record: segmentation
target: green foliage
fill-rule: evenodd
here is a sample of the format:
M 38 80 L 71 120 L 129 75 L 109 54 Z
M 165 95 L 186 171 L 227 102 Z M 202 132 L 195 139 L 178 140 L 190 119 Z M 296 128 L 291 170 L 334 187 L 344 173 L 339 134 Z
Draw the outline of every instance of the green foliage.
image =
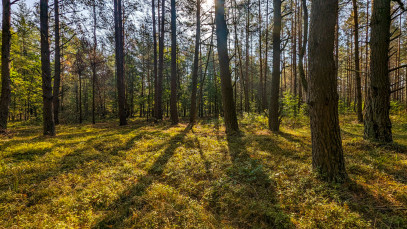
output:
M 240 123 L 243 132 L 240 136 L 226 137 L 220 120 L 216 119 L 199 123 L 190 131 L 185 125 L 173 126 L 165 122 L 154 125 L 141 120 L 132 120 L 129 126 L 118 128 L 115 122 L 95 125 L 63 125 L 58 127 L 58 136 L 54 138 L 41 137 L 41 126 L 30 123 L 12 123 L 12 134 L 0 139 L 0 225 L 7 228 L 16 225 L 23 228 L 63 227 L 70 228 L 106 227 L 111 228 L 370 228 L 403 228 L 407 223 L 405 208 L 407 207 L 406 177 L 407 144 L 406 115 L 392 116 L 395 143 L 390 145 L 377 145 L 363 140 L 363 124 L 354 123 L 355 116 L 340 116 L 347 170 L 352 182 L 342 185 L 332 185 L 318 180 L 311 170 L 311 147 L 308 120 L 298 120 L 305 125 L 294 128 L 284 122 L 280 133 L 276 134 L 267 130 L 267 119 L 264 115 L 245 114 Z

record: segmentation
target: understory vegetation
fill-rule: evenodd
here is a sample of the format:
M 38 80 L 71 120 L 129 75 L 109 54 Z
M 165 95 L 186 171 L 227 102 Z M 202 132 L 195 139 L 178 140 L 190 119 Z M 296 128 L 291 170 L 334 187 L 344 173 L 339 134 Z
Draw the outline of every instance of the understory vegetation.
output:
M 192 129 L 184 123 L 172 127 L 168 121 L 155 124 L 139 119 L 132 119 L 128 126 L 118 127 L 115 121 L 92 125 L 58 125 L 57 137 L 43 137 L 41 126 L 23 122 L 11 124 L 12 132 L 0 138 L 0 228 L 45 228 L 49 227 L 66 228 L 274 228 L 407 228 L 407 120 L 404 114 L 392 116 L 395 143 L 380 145 L 363 141 L 363 124 L 356 123 L 354 115 L 341 115 L 340 120 L 346 163 L 350 181 L 344 184 L 334 184 L 320 181 L 312 171 L 310 132 L 307 119 L 284 118 L 281 132 L 277 134 L 267 130 L 267 117 L 255 115 L 245 115 L 240 122 L 242 134 L 233 136 L 225 135 L 222 120 L 210 119 L 201 121 Z

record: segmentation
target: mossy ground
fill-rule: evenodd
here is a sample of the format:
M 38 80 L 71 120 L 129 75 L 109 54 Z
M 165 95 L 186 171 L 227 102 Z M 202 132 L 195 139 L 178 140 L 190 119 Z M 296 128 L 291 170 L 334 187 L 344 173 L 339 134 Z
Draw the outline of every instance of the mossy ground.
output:
M 19 123 L 11 124 L 12 134 L 0 137 L 0 228 L 178 228 L 407 228 L 407 120 L 405 115 L 392 116 L 395 143 L 390 145 L 379 145 L 363 141 L 363 125 L 357 123 L 355 116 L 341 116 L 342 135 L 347 168 L 351 181 L 342 185 L 322 182 L 311 172 L 311 149 L 310 132 L 306 120 L 284 120 L 281 133 L 276 134 L 268 131 L 266 126 L 267 120 L 261 116 L 250 115 L 241 119 L 242 135 L 227 137 L 220 121 L 214 120 L 202 121 L 191 130 L 186 124 L 171 126 L 166 122 L 154 124 L 138 119 L 132 120 L 128 126 L 118 127 L 115 121 L 94 125 L 62 125 L 57 128 L 58 136 L 53 138 L 41 137 L 41 127 Z

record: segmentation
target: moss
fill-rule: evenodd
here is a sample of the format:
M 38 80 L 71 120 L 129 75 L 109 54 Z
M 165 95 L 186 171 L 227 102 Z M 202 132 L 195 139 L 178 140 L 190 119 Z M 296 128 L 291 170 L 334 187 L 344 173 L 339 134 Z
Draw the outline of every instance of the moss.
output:
M 128 126 L 118 127 L 115 122 L 92 125 L 63 125 L 58 127 L 58 136 L 53 138 L 41 137 L 41 127 L 18 123 L 12 124 L 12 135 L 0 139 L 0 223 L 3 227 L 34 228 L 54 227 L 63 228 L 276 228 L 407 228 L 407 147 L 406 116 L 392 116 L 395 144 L 379 145 L 363 140 L 363 126 L 355 122 L 356 116 L 341 116 L 342 135 L 348 173 L 351 179 L 348 183 L 342 185 L 325 183 L 317 179 L 311 168 L 311 155 L 310 132 L 307 118 L 284 119 L 281 133 L 275 134 L 266 130 L 267 119 L 262 116 L 251 114 L 243 117 L 240 123 L 243 131 L 241 135 L 226 137 L 220 120 L 205 120 L 190 129 L 184 124 L 173 126 L 166 122 L 154 125 L 139 119 L 132 120 Z

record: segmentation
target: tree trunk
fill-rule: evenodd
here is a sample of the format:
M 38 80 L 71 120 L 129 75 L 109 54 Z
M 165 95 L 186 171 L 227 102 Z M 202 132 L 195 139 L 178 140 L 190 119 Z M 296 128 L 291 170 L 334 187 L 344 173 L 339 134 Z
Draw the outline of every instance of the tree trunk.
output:
M 120 126 L 127 125 L 126 114 L 126 108 L 125 104 L 126 104 L 125 92 L 124 71 L 124 53 L 123 34 L 122 11 L 122 5 L 121 0 L 114 0 L 114 13 L 115 25 L 116 57 L 117 81 L 119 113 Z
M 245 100 L 245 112 L 250 112 L 250 107 L 249 88 L 249 72 L 250 52 L 250 48 L 249 44 L 250 30 L 249 25 L 250 27 L 250 0 L 248 0 L 247 5 L 247 11 L 246 30 L 246 51 L 245 76 L 244 82 L 245 82 L 244 92 Z
M 231 81 L 231 75 L 229 63 L 229 58 L 227 46 L 227 41 L 228 31 L 226 22 L 225 17 L 225 10 L 224 6 L 225 2 L 224 0 L 215 0 L 215 18 L 217 41 L 217 46 L 219 58 L 219 64 L 221 80 L 222 101 L 223 103 L 224 117 L 226 129 L 226 133 L 231 134 L 235 133 L 239 131 L 234 101 L 233 96 L 233 89 Z
M 390 9 L 390 0 L 375 0 L 373 3 L 373 8 L 371 26 L 371 38 L 370 45 L 371 49 L 370 64 L 370 82 L 366 104 L 364 128 L 365 126 L 364 135 L 365 139 L 386 143 L 388 142 L 392 142 L 392 125 L 389 117 L 390 105 L 390 86 L 388 60 L 389 60 L 390 26 L 391 22 Z
M 357 2 L 356 0 L 352 0 L 353 4 L 353 9 L 355 32 L 354 30 L 355 35 L 354 39 L 355 45 L 355 73 L 356 83 L 357 111 L 358 121 L 363 124 L 362 103 L 361 80 L 360 72 L 359 45 L 359 26 L 358 9 Z
M 201 24 L 200 15 L 200 11 L 201 5 L 200 0 L 197 0 L 196 7 L 197 7 L 196 18 L 196 30 L 195 47 L 194 60 L 194 64 L 192 72 L 192 88 L 191 99 L 190 120 L 190 124 L 194 124 L 196 119 L 197 107 L 196 103 L 197 99 L 197 84 L 198 78 L 199 58 L 200 38 L 201 30 L 200 26 Z
M 52 82 L 50 60 L 49 36 L 48 7 L 48 0 L 40 0 L 40 21 L 41 43 L 41 56 L 42 78 L 43 102 L 43 121 L 44 135 L 55 136 L 55 126 L 53 114 L 53 107 Z
M 161 4 L 162 9 L 161 10 L 161 17 L 159 43 L 159 58 L 158 69 L 158 73 L 155 92 L 155 96 L 154 113 L 156 120 L 162 120 L 163 118 L 162 101 L 162 83 L 163 79 L 164 61 L 164 48 L 165 16 L 165 0 L 163 0 Z
M 263 105 L 264 105 L 263 97 L 263 93 L 265 85 L 263 83 L 263 68 L 262 49 L 262 17 L 261 12 L 262 14 L 261 7 L 261 0 L 258 1 L 259 7 L 258 5 L 259 20 L 258 24 L 259 23 L 258 27 L 259 31 L 259 68 L 260 72 L 259 83 L 259 95 L 258 93 L 259 101 L 259 113 L 260 113 L 265 110 L 264 109 Z
M 2 85 L 0 101 L 0 133 L 7 131 L 7 125 L 9 113 L 9 108 L 11 99 L 10 62 L 11 35 L 11 7 L 10 0 L 2 0 L 3 11 L 2 12 L 3 17 L 2 20 L 2 37 L 1 60 L 1 79 Z
M 303 42 L 302 47 L 299 54 L 300 61 L 299 62 L 299 69 L 302 86 L 303 87 L 305 92 L 309 91 L 308 90 L 308 85 L 305 72 L 304 65 L 304 58 L 307 47 L 308 39 L 308 12 L 306 0 L 302 0 L 303 16 L 303 21 L 304 25 L 303 30 L 304 35 L 303 38 Z
M 264 78 L 262 100 L 262 111 L 264 111 L 266 110 L 268 106 L 267 95 L 267 88 L 268 84 L 267 83 L 268 73 L 269 67 L 268 67 L 269 43 L 269 0 L 267 0 L 266 3 L 266 28 L 265 47 L 266 45 L 265 52 L 265 60 L 264 67 L 265 65 L 264 72 Z
M 96 107 L 95 102 L 95 89 L 97 81 L 97 75 L 96 68 L 97 62 L 96 64 L 97 58 L 97 38 L 96 34 L 97 24 L 96 5 L 96 2 L 94 2 L 93 5 L 93 19 L 94 23 L 93 30 L 93 51 L 92 70 L 92 123 L 94 124 L 96 123 L 95 116 L 95 111 Z M 54 0 L 56 1 L 58 0 Z
M 61 57 L 60 52 L 61 54 L 60 43 L 60 31 L 59 10 L 59 0 L 54 0 L 54 4 L 55 24 L 55 60 L 54 69 L 55 73 L 54 77 L 53 98 L 53 105 L 54 117 L 55 125 L 59 125 L 59 96 L 60 92 L 61 76 Z
M 280 76 L 280 67 L 281 49 L 280 44 L 281 46 L 281 39 L 280 37 L 282 28 L 281 23 L 282 18 L 281 15 L 281 0 L 274 0 L 273 5 L 274 10 L 274 14 L 273 41 L 273 67 L 271 87 L 271 95 L 269 117 L 269 126 L 270 130 L 275 131 L 279 131 L 280 120 L 279 119 L 279 98 Z
M 308 96 L 308 102 L 310 109 L 310 116 L 312 143 L 312 159 L 313 169 L 317 171 L 324 180 L 337 182 L 341 182 L 345 181 L 347 177 L 344 160 L 341 136 L 338 117 L 338 100 L 336 72 L 334 57 L 335 27 L 336 19 L 338 12 L 338 0 L 312 0 L 312 7 L 309 52 L 309 70 L 310 78 Z
M 171 0 L 171 33 L 172 31 L 171 38 L 171 89 L 170 108 L 170 112 L 172 124 L 178 124 L 179 120 L 178 118 L 177 101 L 177 45 L 176 36 L 177 38 L 176 32 L 177 34 L 176 27 L 176 5 L 175 0 Z

